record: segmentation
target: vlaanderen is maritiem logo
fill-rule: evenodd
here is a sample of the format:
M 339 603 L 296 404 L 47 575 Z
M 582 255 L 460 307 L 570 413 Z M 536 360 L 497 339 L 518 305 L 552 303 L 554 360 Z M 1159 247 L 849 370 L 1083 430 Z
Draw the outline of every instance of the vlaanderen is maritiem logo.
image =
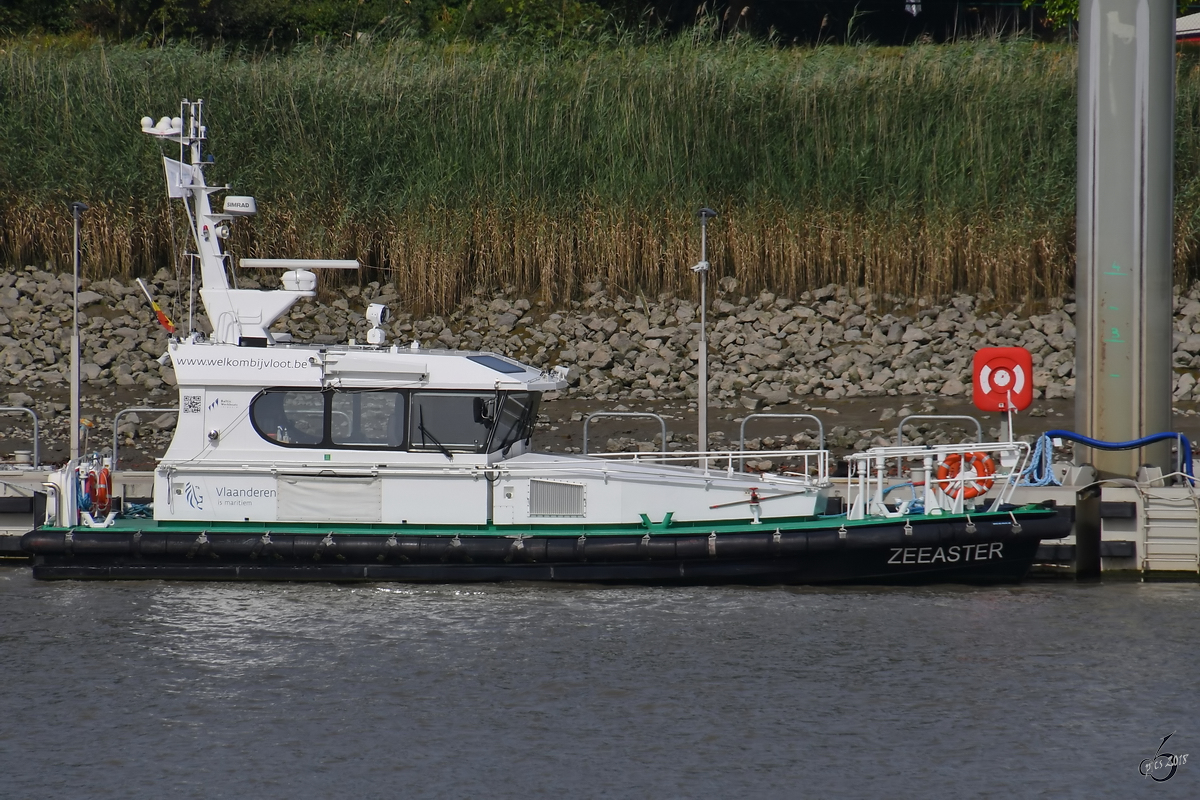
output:
M 204 498 L 200 492 L 198 487 L 188 481 L 185 485 L 185 496 L 186 500 L 191 507 L 198 510 L 204 510 L 203 506 Z
M 1178 768 L 1186 763 L 1189 754 L 1178 755 L 1162 751 L 1167 742 L 1176 732 L 1172 732 L 1163 739 L 1152 758 L 1144 759 L 1139 766 L 1140 774 L 1157 782 L 1165 782 L 1175 775 Z

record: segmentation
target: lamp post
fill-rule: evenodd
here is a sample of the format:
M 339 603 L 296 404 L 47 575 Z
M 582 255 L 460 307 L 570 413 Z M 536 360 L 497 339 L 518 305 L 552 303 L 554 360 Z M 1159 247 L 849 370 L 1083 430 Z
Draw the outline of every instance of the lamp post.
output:
M 709 218 L 718 216 L 718 212 L 703 206 L 697 213 L 701 227 L 701 261 L 691 268 L 700 277 L 700 329 L 698 363 L 698 452 L 702 453 L 707 451 L 708 369 L 706 319 L 706 278 L 710 265 L 707 259 L 707 222 Z M 701 466 L 707 463 L 706 459 L 700 458 Z
M 80 417 L 80 343 L 78 320 L 79 310 L 78 300 L 81 252 L 80 245 L 80 230 L 82 213 L 89 207 L 82 202 L 76 201 L 70 205 L 74 222 L 74 255 L 73 313 L 72 324 L 70 372 L 71 370 L 70 431 L 69 441 L 70 447 L 70 458 L 72 462 L 77 461 L 80 455 L 79 437 Z

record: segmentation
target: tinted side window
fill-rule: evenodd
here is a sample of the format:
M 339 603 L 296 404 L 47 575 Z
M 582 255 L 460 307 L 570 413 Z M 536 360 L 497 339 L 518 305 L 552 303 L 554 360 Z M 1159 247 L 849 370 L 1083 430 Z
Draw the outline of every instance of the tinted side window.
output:
M 282 445 L 307 445 L 318 444 L 323 440 L 324 411 L 324 397 L 320 391 L 310 390 L 268 390 L 258 397 L 253 404 L 251 411 L 253 425 L 263 438 Z
M 444 392 L 414 392 L 411 397 L 412 406 L 410 414 L 409 440 L 411 449 L 437 451 L 443 449 L 461 452 L 484 453 L 494 425 L 496 400 L 496 393 Z
M 398 448 L 404 445 L 405 413 L 405 398 L 402 393 L 393 391 L 345 391 L 333 393 L 331 407 L 331 431 L 333 444 L 349 447 L 385 447 Z

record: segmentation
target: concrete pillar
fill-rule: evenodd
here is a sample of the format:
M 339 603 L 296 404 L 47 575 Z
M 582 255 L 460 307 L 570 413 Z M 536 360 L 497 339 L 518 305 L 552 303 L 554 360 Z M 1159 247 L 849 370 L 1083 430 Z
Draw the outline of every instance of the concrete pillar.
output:
M 1082 434 L 1108 441 L 1124 441 L 1171 429 L 1172 272 L 1175 19 L 1175 0 L 1081 0 L 1078 82 L 1076 427 Z M 1101 476 L 1133 476 L 1141 462 L 1170 467 L 1168 443 L 1136 451 L 1108 452 L 1084 448 L 1076 457 L 1094 464 Z

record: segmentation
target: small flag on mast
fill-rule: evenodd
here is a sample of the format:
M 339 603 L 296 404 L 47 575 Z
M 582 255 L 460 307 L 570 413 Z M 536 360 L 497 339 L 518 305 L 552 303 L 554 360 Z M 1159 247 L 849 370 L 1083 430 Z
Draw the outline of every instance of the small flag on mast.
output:
M 159 322 L 168 333 L 175 333 L 176 329 L 172 321 L 170 320 L 150 294 L 147 287 L 142 279 L 138 278 L 136 281 L 150 303 L 156 315 Z

